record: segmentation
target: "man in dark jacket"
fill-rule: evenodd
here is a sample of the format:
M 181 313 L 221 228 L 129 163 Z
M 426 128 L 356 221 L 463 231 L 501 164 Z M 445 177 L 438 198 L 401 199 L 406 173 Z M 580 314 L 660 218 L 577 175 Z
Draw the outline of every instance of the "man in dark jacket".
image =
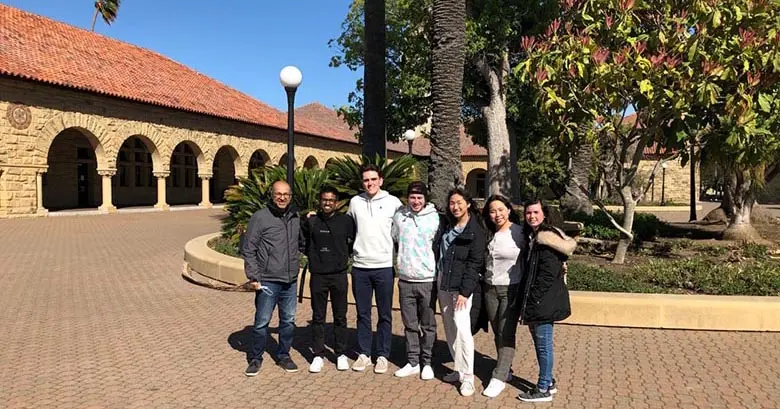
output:
M 279 344 L 276 363 L 288 372 L 295 372 L 299 369 L 289 356 L 295 324 L 296 298 L 299 258 L 299 243 L 300 221 L 296 209 L 290 203 L 292 198 L 290 186 L 285 181 L 276 181 L 272 187 L 272 199 L 265 208 L 254 213 L 249 221 L 242 249 L 245 272 L 249 282 L 249 287 L 255 290 L 255 315 L 252 346 L 248 357 L 249 365 L 245 372 L 246 376 L 256 376 L 261 366 L 267 339 L 267 328 L 273 312 L 278 303 L 279 309 Z
M 324 327 L 328 298 L 330 294 L 334 324 L 334 352 L 337 357 L 337 370 L 349 370 L 349 363 L 345 353 L 348 338 L 346 321 L 348 284 L 347 273 L 348 261 L 355 235 L 355 227 L 353 219 L 349 215 L 335 213 L 338 193 L 333 187 L 323 187 L 319 194 L 319 210 L 316 215 L 309 217 L 302 222 L 301 229 L 304 240 L 304 252 L 309 261 L 309 269 L 311 273 L 310 288 L 312 312 L 313 359 L 309 367 L 310 372 L 319 373 L 323 368 L 325 349 L 325 331 Z

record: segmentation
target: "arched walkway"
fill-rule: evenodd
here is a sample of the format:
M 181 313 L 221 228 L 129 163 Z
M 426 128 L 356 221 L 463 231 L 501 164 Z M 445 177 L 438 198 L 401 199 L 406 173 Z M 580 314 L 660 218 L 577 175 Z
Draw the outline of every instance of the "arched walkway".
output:
M 307 169 L 312 169 L 317 168 L 319 167 L 319 163 L 317 159 L 313 156 L 308 156 L 310 157 L 307 157 L 304 163 L 303 167 Z
M 249 162 L 249 168 L 248 166 L 249 175 L 251 175 L 253 170 L 258 169 L 263 167 L 270 162 L 270 158 L 268 154 L 263 150 L 256 150 L 252 155 Z
M 239 156 L 236 150 L 230 146 L 223 146 L 217 152 L 214 159 L 212 170 L 213 175 L 212 180 L 210 194 L 210 201 L 213 203 L 221 203 L 225 201 L 224 194 L 229 187 L 238 183 L 236 176 L 236 171 L 240 165 Z
M 280 158 L 278 162 L 278 165 L 286 168 L 287 166 L 287 160 L 288 156 L 285 152 Z M 297 161 L 294 157 L 293 160 L 293 168 L 297 167 Z
M 198 204 L 202 198 L 202 192 L 201 190 L 202 182 L 199 176 L 199 168 L 203 163 L 205 159 L 201 150 L 194 142 L 189 141 L 185 141 L 178 144 L 173 150 L 170 165 L 170 174 L 167 179 L 166 185 L 167 195 L 167 203 L 172 205 L 189 204 Z
M 126 139 L 119 149 L 117 160 L 117 174 L 112 178 L 113 202 L 117 207 L 140 206 L 147 206 L 154 205 L 157 200 L 157 179 L 154 175 L 155 161 L 153 155 L 159 162 L 159 157 L 157 153 L 157 148 L 152 141 L 143 136 L 135 135 Z
M 486 198 L 486 170 L 482 169 L 475 169 L 468 173 L 466 180 L 466 188 L 471 195 L 475 198 Z
M 101 205 L 102 199 L 102 192 L 101 179 L 97 173 L 98 163 L 95 150 L 102 152 L 102 147 L 96 137 L 88 131 L 78 128 L 67 128 L 59 133 L 53 140 L 48 150 L 47 161 L 48 171 L 43 174 L 42 181 L 43 206 L 51 210 L 58 210 L 84 208 L 95 208 Z

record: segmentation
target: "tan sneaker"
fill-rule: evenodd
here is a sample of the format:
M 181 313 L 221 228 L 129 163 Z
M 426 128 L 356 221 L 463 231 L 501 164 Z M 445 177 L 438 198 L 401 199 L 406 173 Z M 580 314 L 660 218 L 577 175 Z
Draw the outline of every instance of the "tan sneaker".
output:
M 377 360 L 377 361 L 375 365 L 374 372 L 378 374 L 382 374 L 387 372 L 389 365 L 389 364 L 386 358 L 380 356 Z
M 360 354 L 357 359 L 353 364 L 352 366 L 352 370 L 360 372 L 364 371 L 367 367 L 371 365 L 371 361 L 369 357 L 363 354 Z

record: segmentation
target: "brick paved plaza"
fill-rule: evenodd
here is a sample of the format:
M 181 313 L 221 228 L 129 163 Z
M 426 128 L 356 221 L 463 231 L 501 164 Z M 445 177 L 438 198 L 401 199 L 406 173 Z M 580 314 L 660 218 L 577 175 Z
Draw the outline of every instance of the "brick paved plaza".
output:
M 218 230 L 220 210 L 199 211 L 125 214 L 0 221 L 0 381 L 0 406 L 14 408 L 102 408 L 255 407 L 380 408 L 534 407 L 516 400 L 516 388 L 536 379 L 536 366 L 527 332 L 520 331 L 514 369 L 517 379 L 498 399 L 490 400 L 479 395 L 490 374 L 495 353 L 489 333 L 477 335 L 477 393 L 469 399 L 459 396 L 455 387 L 437 380 L 399 379 L 387 374 L 337 372 L 331 362 L 319 375 L 306 372 L 309 308 L 306 300 L 299 310 L 293 357 L 303 370 L 288 375 L 267 359 L 258 378 L 244 377 L 247 333 L 253 315 L 252 294 L 216 291 L 187 283 L 181 276 L 183 246 L 190 238 Z M 536 405 L 559 408 L 777 408 L 780 401 L 780 334 L 677 331 L 603 328 L 561 325 L 556 327 L 556 376 L 560 390 L 553 403 Z M 404 361 L 400 314 L 395 312 L 392 371 Z M 446 372 L 446 344 L 437 342 L 435 368 L 438 379 Z M 350 327 L 355 328 L 354 306 L 350 306 Z

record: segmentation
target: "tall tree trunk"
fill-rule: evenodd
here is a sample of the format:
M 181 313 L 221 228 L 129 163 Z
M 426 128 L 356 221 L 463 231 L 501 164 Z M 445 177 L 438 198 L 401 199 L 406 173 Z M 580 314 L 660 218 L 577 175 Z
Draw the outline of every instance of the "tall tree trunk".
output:
M 721 237 L 725 240 L 759 242 L 763 240 L 751 223 L 751 215 L 755 201 L 753 194 L 753 184 L 755 183 L 752 178 L 751 172 L 743 170 L 731 169 L 724 175 L 726 179 L 726 188 L 729 192 L 724 194 L 724 199 L 727 193 L 731 197 L 732 211 L 729 215 L 728 224 Z
M 96 6 L 95 8 L 95 11 L 93 15 L 91 29 L 92 32 L 94 32 L 97 18 L 98 16 L 99 10 Z
M 385 0 L 365 0 L 365 25 L 364 94 L 363 143 L 362 152 L 372 158 L 377 154 L 383 157 L 386 155 L 385 143 L 386 139 L 385 130 L 385 111 L 386 105 L 385 88 L 386 80 L 385 75 L 386 53 L 385 32 Z
M 633 198 L 632 189 L 630 186 L 624 186 L 619 193 L 623 202 L 623 221 L 621 225 L 625 230 L 631 232 L 637 203 Z M 619 264 L 624 264 L 626 255 L 633 239 L 622 233 L 621 234 L 612 263 Z
M 509 197 L 517 196 L 513 190 L 512 178 L 513 160 L 516 164 L 516 152 L 512 153 L 512 145 L 506 121 L 506 95 L 505 80 L 509 70 L 508 54 L 505 52 L 500 67 L 491 67 L 482 56 L 477 59 L 476 65 L 488 86 L 490 97 L 489 104 L 481 109 L 487 127 L 488 173 L 488 186 L 489 194 L 499 194 Z
M 433 64 L 431 89 L 433 101 L 431 135 L 431 163 L 429 171 L 430 188 L 432 203 L 443 207 L 447 192 L 454 184 L 463 184 L 460 154 L 460 115 L 465 53 L 465 19 L 466 15 L 465 0 L 433 0 L 433 41 L 432 60 Z
M 589 181 L 590 173 L 593 163 L 593 145 L 585 141 L 581 141 L 577 146 L 570 161 L 569 176 L 567 183 L 566 190 L 561 200 L 561 208 L 565 215 L 569 215 L 577 213 L 593 214 L 592 203 L 588 197 L 579 187 L 589 188 Z

